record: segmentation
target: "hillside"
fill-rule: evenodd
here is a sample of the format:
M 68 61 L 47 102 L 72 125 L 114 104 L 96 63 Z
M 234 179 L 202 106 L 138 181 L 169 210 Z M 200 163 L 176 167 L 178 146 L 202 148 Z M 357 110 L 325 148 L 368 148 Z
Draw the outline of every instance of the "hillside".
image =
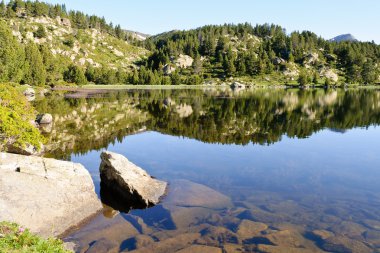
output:
M 136 63 L 141 61 L 148 56 L 149 51 L 143 48 L 131 45 L 136 36 L 143 36 L 138 33 L 123 31 L 120 26 L 109 24 L 102 18 L 87 15 L 81 12 L 67 11 L 65 5 L 52 5 L 40 2 L 10 1 L 7 5 L 0 3 L 1 28 L 0 37 L 0 54 L 3 65 L 0 69 L 18 65 L 17 72 L 0 78 L 0 81 L 6 82 L 27 83 L 33 85 L 73 83 L 85 84 L 89 81 L 97 83 L 103 83 L 118 82 L 125 83 L 128 73 L 137 67 Z M 14 58 L 9 56 L 13 55 L 11 51 L 17 52 Z M 2 73 L 15 70 L 3 70 Z
M 122 68 L 126 70 L 133 67 L 135 62 L 140 60 L 147 55 L 148 51 L 131 45 L 115 37 L 94 28 L 82 29 L 73 28 L 69 19 L 63 18 L 58 16 L 54 19 L 42 16 L 43 17 L 30 17 L 9 19 L 5 20 L 12 29 L 12 33 L 17 38 L 20 43 L 24 43 L 33 42 L 39 45 L 46 45 L 53 55 L 63 55 L 79 66 L 89 66 L 98 67 L 105 66 L 114 69 Z M 41 24 L 46 33 L 41 37 L 36 34 Z
M 171 82 L 179 82 L 175 80 L 180 78 L 182 83 L 199 83 L 210 79 L 214 82 L 230 82 L 236 80 L 252 84 L 308 84 L 312 83 L 316 85 L 343 84 L 371 84 L 379 81 L 379 74 L 380 46 L 373 43 L 367 43 L 355 41 L 344 41 L 340 43 L 326 40 L 311 32 L 294 32 L 288 35 L 282 27 L 275 25 L 251 25 L 247 23 L 238 25 L 230 24 L 215 26 L 206 26 L 186 31 L 173 31 L 150 37 L 144 42 L 145 47 L 153 52 L 145 64 L 149 70 L 158 73 L 156 78 L 175 75 Z M 149 79 L 142 81 L 149 83 Z
M 123 29 L 120 25 L 113 25 L 102 18 L 75 11 L 67 11 L 65 5 L 52 5 L 44 3 L 18 0 L 0 4 L 0 81 L 36 85 L 51 85 L 73 83 L 81 85 L 91 82 L 97 84 L 146 84 L 150 85 L 207 84 L 229 84 L 236 81 L 248 84 L 313 85 L 317 86 L 359 84 L 372 84 L 380 82 L 380 46 L 373 43 L 354 41 L 346 41 L 350 36 L 336 38 L 335 42 L 326 40 L 309 31 L 288 33 L 280 26 L 267 24 L 263 25 L 240 24 L 210 25 L 187 31 L 172 31 L 153 36 Z

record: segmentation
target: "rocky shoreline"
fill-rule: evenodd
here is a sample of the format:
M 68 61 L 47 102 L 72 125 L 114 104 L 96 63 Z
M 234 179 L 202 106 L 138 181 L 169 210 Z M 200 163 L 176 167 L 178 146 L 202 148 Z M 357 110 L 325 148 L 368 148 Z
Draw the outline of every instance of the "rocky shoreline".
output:
M 94 184 L 88 171 L 80 164 L 52 159 L 30 156 L 26 156 L 7 153 L 0 153 L 0 205 L 2 208 L 0 211 L 0 220 L 14 222 L 28 228 L 33 232 L 45 237 L 58 236 L 102 210 L 102 205 L 95 192 Z

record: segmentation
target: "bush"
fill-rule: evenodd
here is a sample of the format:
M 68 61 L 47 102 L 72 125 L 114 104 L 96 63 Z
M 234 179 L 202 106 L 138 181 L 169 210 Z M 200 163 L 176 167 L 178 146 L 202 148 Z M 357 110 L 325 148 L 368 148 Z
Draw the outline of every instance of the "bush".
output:
M 70 251 L 64 249 L 62 241 L 57 239 L 50 238 L 45 240 L 33 234 L 28 230 L 26 230 L 13 223 L 4 222 L 0 222 L 0 252 L 7 252 L 22 253 L 20 252 L 37 253 L 41 252 L 50 253 L 69 253 Z
M 70 83 L 74 83 L 78 85 L 83 85 L 87 84 L 87 80 L 83 70 L 79 67 L 75 65 L 71 65 L 68 69 L 64 74 L 64 79 L 65 81 Z
M 35 146 L 39 150 L 44 139 L 37 128 L 34 127 L 30 122 L 35 119 L 35 115 L 33 107 L 28 102 L 24 96 L 16 89 L 10 85 L 0 84 L 0 148 L 7 145 L 11 139 L 16 147 L 24 147 L 28 144 Z
M 38 27 L 37 31 L 34 33 L 34 37 L 39 38 L 45 38 L 47 36 L 45 28 L 44 29 L 43 25 L 40 24 Z

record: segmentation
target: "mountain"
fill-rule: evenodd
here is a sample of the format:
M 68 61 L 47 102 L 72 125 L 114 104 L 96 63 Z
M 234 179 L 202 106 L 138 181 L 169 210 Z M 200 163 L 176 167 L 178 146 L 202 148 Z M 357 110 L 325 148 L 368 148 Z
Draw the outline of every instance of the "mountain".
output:
M 359 41 L 351 34 L 345 34 L 337 36 L 330 40 L 330 41 L 335 42 L 342 42 L 346 41 L 357 42 Z
M 267 24 L 253 26 L 249 23 L 239 24 L 209 25 L 190 30 L 175 30 L 151 36 L 125 29 L 108 22 L 103 18 L 76 11 L 67 11 L 65 5 L 52 5 L 37 1 L 20 1 L 0 2 L 0 82 L 9 82 L 42 86 L 71 83 L 80 84 L 92 83 L 99 84 L 149 84 L 153 85 L 204 84 L 229 84 L 233 83 L 269 85 L 277 84 L 284 85 L 308 84 L 321 85 L 353 83 L 373 84 L 379 81 L 380 46 L 373 43 L 359 42 L 351 35 L 338 36 L 334 41 L 351 39 L 354 43 L 335 43 L 324 39 L 309 31 L 287 33 L 285 29 L 279 25 Z

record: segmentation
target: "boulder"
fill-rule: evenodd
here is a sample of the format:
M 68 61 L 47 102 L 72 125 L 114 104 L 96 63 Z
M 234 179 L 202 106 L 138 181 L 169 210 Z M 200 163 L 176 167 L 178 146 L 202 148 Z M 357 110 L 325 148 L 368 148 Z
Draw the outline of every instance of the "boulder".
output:
M 231 208 L 233 205 L 230 198 L 206 186 L 199 184 L 186 180 L 176 180 L 171 182 L 169 194 L 165 200 L 165 206 L 193 207 L 199 207 L 218 210 L 224 209 Z
M 184 55 L 180 54 L 179 56 L 174 62 L 175 65 L 180 68 L 186 68 L 191 67 L 194 61 L 195 60 L 191 57 L 187 55 Z
M 304 63 L 307 64 L 312 65 L 318 62 L 319 58 L 319 57 L 318 53 L 311 53 L 307 54 L 304 58 Z
M 93 182 L 89 173 L 82 165 L 70 162 L 56 160 L 38 157 L 28 157 L 19 155 L 4 153 L 0 153 L 0 220 L 15 222 L 24 227 L 28 228 L 33 232 L 45 237 L 58 236 L 92 216 L 103 208 L 95 192 Z
M 109 195 L 118 196 L 118 202 L 123 203 L 133 208 L 146 208 L 158 204 L 161 198 L 166 192 L 167 183 L 153 178 L 144 170 L 132 163 L 125 157 L 119 154 L 108 152 L 104 152 L 100 155 L 102 161 L 100 167 L 101 184 L 102 188 L 110 193 Z M 120 209 L 116 207 L 115 209 Z
M 34 101 L 35 99 L 35 90 L 32 88 L 27 88 L 23 93 L 23 94 L 27 99 L 29 101 Z
M 53 121 L 53 116 L 51 114 L 45 113 L 47 114 L 39 114 L 36 119 L 36 122 L 39 124 L 51 124 Z
M 71 27 L 71 23 L 70 19 L 66 18 L 61 18 L 61 23 L 62 25 L 67 27 Z
M 286 63 L 287 62 L 283 59 L 279 57 L 275 57 L 277 58 L 274 58 L 272 62 L 273 62 L 273 64 L 277 65 L 281 65 Z
M 320 70 L 320 74 L 321 76 L 326 78 L 334 82 L 337 82 L 339 79 L 338 73 L 337 75 L 333 70 L 329 69 L 325 69 L 327 68 Z
M 246 85 L 243 84 L 238 82 L 235 82 L 230 85 L 231 89 L 236 90 L 234 91 L 238 90 L 242 90 L 246 88 Z

